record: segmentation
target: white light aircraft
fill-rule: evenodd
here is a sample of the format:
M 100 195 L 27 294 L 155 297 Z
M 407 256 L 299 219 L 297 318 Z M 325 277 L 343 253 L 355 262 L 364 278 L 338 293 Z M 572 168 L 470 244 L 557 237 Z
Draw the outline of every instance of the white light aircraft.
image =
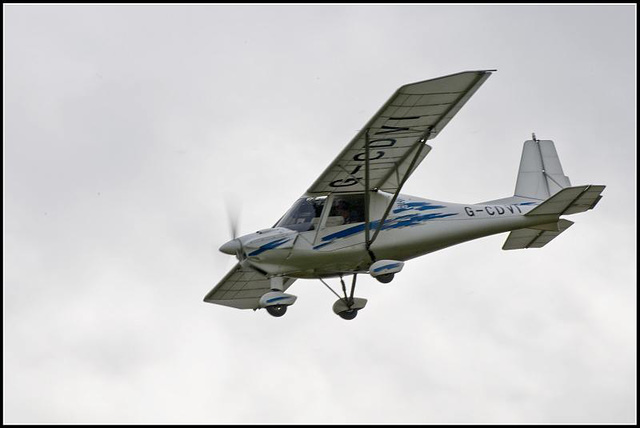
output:
M 383 283 L 389 283 L 402 269 L 407 260 L 471 240 L 499 233 L 510 232 L 502 248 L 507 250 L 543 247 L 574 223 L 561 217 L 590 210 L 597 204 L 605 187 L 600 185 L 573 186 L 564 174 L 553 141 L 535 138 L 524 142 L 514 196 L 479 203 L 465 204 L 436 201 L 400 194 L 402 187 L 431 149 L 427 141 L 435 138 L 495 69 L 464 72 L 402 86 L 387 101 L 320 176 L 273 227 L 237 237 L 233 226 L 233 239 L 221 246 L 220 251 L 237 257 L 238 263 L 203 299 L 207 302 L 242 309 L 265 309 L 276 318 L 282 316 L 298 297 L 285 293 L 297 278 L 317 278 L 339 297 L 332 310 L 343 319 L 353 319 L 366 305 L 367 299 L 354 297 L 357 274 L 368 274 Z M 344 295 L 337 294 L 324 280 L 339 277 Z M 349 294 L 343 278 L 353 275 Z

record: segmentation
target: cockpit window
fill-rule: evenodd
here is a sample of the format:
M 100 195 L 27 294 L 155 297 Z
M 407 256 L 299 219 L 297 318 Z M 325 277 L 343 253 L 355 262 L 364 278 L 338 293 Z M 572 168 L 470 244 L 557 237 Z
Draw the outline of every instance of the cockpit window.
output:
M 332 206 L 327 221 L 327 226 L 337 226 L 345 224 L 364 222 L 364 194 L 356 194 L 354 195 L 338 195 L 334 197 Z
M 300 232 L 302 232 L 316 229 L 326 200 L 326 196 L 322 196 L 320 197 L 308 197 L 299 199 L 277 224 L 276 227 L 283 227 Z

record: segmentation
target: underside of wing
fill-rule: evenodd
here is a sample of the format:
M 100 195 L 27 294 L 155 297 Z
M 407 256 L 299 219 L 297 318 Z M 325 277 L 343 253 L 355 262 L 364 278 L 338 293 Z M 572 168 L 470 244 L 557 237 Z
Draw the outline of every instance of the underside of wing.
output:
M 435 137 L 491 74 L 492 70 L 464 72 L 401 86 L 370 120 L 307 191 L 308 194 L 324 194 L 334 192 L 363 192 L 365 188 L 365 164 L 368 158 L 369 164 L 369 189 L 378 189 L 394 193 L 415 169 L 428 153 L 431 148 L 426 141 Z M 369 146 L 368 156 L 366 150 Z
M 270 291 L 270 280 L 262 274 L 250 268 L 243 268 L 238 262 L 231 271 L 205 296 L 204 301 L 211 303 L 243 309 L 256 309 L 260 307 L 259 302 L 260 297 Z M 286 278 L 283 285 L 283 292 L 296 280 L 293 278 Z
M 536 229 L 530 228 L 515 230 L 510 233 L 502 248 L 504 250 L 539 248 L 543 247 L 571 226 L 573 222 L 564 219 L 560 219 L 555 228 L 550 230 Z

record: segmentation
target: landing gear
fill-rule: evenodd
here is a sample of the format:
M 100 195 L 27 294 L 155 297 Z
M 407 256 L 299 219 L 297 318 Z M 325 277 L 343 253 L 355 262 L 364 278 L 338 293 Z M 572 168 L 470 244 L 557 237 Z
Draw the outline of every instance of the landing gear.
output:
M 262 308 L 266 308 L 269 314 L 275 317 L 281 317 L 286 313 L 287 307 L 293 304 L 297 298 L 296 296 L 284 293 L 280 290 L 276 289 L 272 289 L 272 291 L 266 293 L 259 299 L 259 306 Z
M 349 309 L 349 310 L 337 313 L 342 318 L 346 320 L 350 320 L 354 319 L 357 315 L 358 314 L 358 310 L 354 309 Z
M 388 274 L 380 275 L 376 277 L 375 277 L 379 282 L 384 283 L 384 284 L 389 283 L 393 280 L 394 276 L 394 273 L 390 273 Z
M 268 313 L 273 316 L 275 317 L 279 317 L 283 316 L 286 312 L 287 310 L 287 306 L 285 305 L 279 305 L 275 306 L 267 306 L 266 308 Z
M 334 303 L 333 308 L 334 313 L 335 313 L 343 319 L 348 320 L 354 319 L 357 315 L 359 310 L 363 309 L 367 303 L 367 299 L 353 297 L 356 281 L 356 274 L 354 274 L 350 295 L 347 295 L 346 286 L 341 275 L 340 277 L 344 298 L 339 295 L 328 285 L 320 278 L 321 282 L 340 299 Z
M 369 267 L 369 274 L 380 282 L 386 284 L 392 281 L 395 274 L 400 272 L 404 266 L 404 262 L 399 261 L 395 260 L 378 260 Z

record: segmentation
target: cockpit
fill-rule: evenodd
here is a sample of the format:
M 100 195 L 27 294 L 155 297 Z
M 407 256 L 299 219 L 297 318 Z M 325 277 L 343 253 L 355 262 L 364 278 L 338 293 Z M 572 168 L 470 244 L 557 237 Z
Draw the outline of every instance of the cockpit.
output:
M 322 213 L 327 201 L 327 196 L 320 196 L 318 197 L 308 197 L 300 198 L 275 226 L 278 227 L 283 227 L 300 232 L 304 232 L 317 229 L 322 221 Z M 352 223 L 357 223 L 364 222 L 364 194 L 349 194 L 347 195 L 335 195 L 331 197 L 331 206 L 323 227 L 334 227 Z

